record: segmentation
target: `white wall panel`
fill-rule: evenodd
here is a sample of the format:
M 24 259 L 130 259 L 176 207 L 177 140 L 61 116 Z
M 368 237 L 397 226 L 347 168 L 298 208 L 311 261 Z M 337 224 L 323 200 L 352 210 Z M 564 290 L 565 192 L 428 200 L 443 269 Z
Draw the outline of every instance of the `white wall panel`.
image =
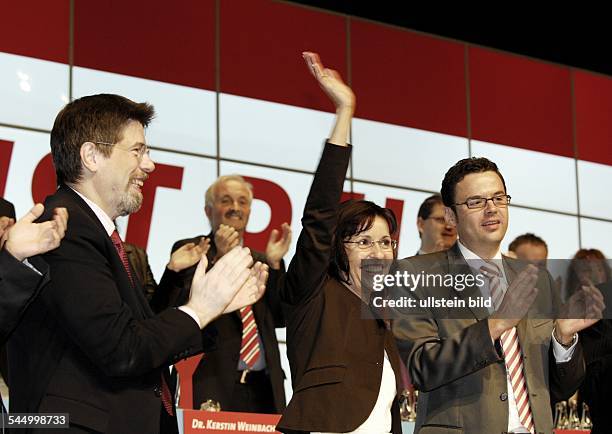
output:
M 84 68 L 77 67 L 73 68 L 73 97 L 77 98 L 87 95 L 102 93 L 116 93 L 127 97 L 137 102 L 148 102 L 154 105 L 157 113 L 147 132 L 147 138 L 150 145 L 166 149 L 184 151 L 214 156 L 216 155 L 216 97 L 215 92 L 183 86 Z
M 601 250 L 608 259 L 612 259 L 612 222 L 608 222 L 585 218 L 581 218 L 581 226 L 582 244 L 583 248 L 593 248 Z
M 579 195 L 581 215 L 603 218 L 612 220 L 612 195 L 610 192 L 612 185 L 612 166 L 578 160 Z
M 0 53 L 0 123 L 50 130 L 56 115 L 63 106 L 68 102 L 69 76 L 69 69 L 67 65 L 59 63 L 4 53 Z
M 577 213 L 576 180 L 575 159 L 512 147 L 478 141 L 473 140 L 472 145 L 472 155 L 478 157 L 485 157 L 495 162 L 505 179 L 508 192 L 512 197 L 512 202 L 518 204 L 546 209 L 572 213 Z
M 436 191 L 440 190 L 443 177 L 447 170 L 460 159 L 468 157 L 468 141 L 464 138 L 361 119 L 354 119 L 353 124 L 353 170 L 355 179 L 378 182 L 412 188 Z
M 322 143 L 328 136 L 332 127 L 334 116 L 330 113 L 221 93 L 219 102 L 220 120 L 220 153 L 223 158 L 252 162 L 314 172 L 322 150 Z
M 24 214 L 33 206 L 32 191 L 32 180 L 34 172 L 38 164 L 46 155 L 50 153 L 49 134 L 28 131 L 24 130 L 0 127 L 0 140 L 5 140 L 10 142 L 14 142 L 12 154 L 8 172 L 5 192 L 4 197 L 14 204 L 18 218 Z
M 509 225 L 507 233 L 502 243 L 502 252 L 506 252 L 510 243 L 518 236 L 527 232 L 531 232 L 540 237 L 547 243 L 549 251 L 549 259 L 567 259 L 571 257 L 579 247 L 578 234 L 578 218 L 550 212 L 545 212 L 513 207 L 511 206 L 509 210 Z

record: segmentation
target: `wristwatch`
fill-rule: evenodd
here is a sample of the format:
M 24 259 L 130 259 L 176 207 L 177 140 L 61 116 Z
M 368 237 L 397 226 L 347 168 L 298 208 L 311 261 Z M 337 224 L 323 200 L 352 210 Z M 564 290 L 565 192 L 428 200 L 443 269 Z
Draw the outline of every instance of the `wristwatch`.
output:
M 577 333 L 574 333 L 573 337 L 572 335 L 572 340 L 567 344 L 562 343 L 556 334 L 556 327 L 553 331 L 553 336 L 554 334 L 555 339 L 563 348 L 568 349 L 576 342 L 577 337 Z

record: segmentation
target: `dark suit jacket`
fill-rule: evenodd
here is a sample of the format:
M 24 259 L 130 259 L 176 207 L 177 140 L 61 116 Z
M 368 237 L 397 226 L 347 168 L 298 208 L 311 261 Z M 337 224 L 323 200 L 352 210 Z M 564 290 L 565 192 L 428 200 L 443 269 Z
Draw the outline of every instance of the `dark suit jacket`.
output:
M 158 433 L 160 428 L 161 396 L 160 380 L 168 365 L 203 350 L 202 333 L 192 318 L 178 309 L 169 309 L 154 317 L 138 284 L 133 287 L 110 238 L 99 220 L 86 203 L 70 188 L 63 186 L 45 201 L 46 212 L 42 219 L 49 219 L 54 207 L 67 207 L 70 217 L 70 223 L 60 247 L 44 255 L 54 278 L 37 299 L 33 301 L 9 342 L 9 357 L 11 368 L 11 412 L 70 413 L 71 424 L 106 433 Z
M 146 251 L 140 247 L 129 243 L 124 243 L 124 248 L 128 258 L 128 260 L 143 288 L 145 296 L 149 302 L 152 299 L 157 289 L 157 284 L 150 268 Z
M 593 426 L 592 434 L 603 434 L 612 432 L 612 414 L 610 410 L 610 394 L 612 390 L 612 320 L 610 315 L 612 298 L 612 281 L 599 287 L 605 296 L 607 309 L 603 319 L 579 334 L 584 350 L 587 365 L 585 381 L 580 390 L 582 398 L 589 405 Z
M 230 401 L 236 377 L 242 338 L 242 323 L 239 311 L 219 317 L 209 325 L 218 335 L 215 349 L 204 356 L 193 374 L 193 402 L 196 409 L 209 398 L 220 403 L 223 410 L 224 403 Z M 272 388 L 276 412 L 281 413 L 285 407 L 284 373 L 281 367 L 280 356 L 275 328 L 285 326 L 278 292 L 285 273 L 284 262 L 279 270 L 270 270 L 265 296 L 253 305 L 253 312 L 265 353 L 266 364 Z M 156 310 L 163 306 L 171 306 L 183 304 L 188 300 L 196 265 L 177 273 L 166 269 L 152 304 Z M 212 241 L 207 255 L 209 269 L 213 266 L 212 261 L 217 252 L 212 232 L 207 237 Z M 203 236 L 177 241 L 172 248 L 172 253 L 185 244 L 191 242 L 198 244 Z M 252 250 L 252 255 L 255 261 L 267 262 L 265 255 Z M 204 333 L 210 332 L 205 328 Z
M 4 339 L 0 339 L 0 373 L 8 385 L 8 361 L 7 357 L 6 348 L 4 344 Z M 14 205 L 10 202 L 4 199 L 5 198 L 0 198 L 0 217 L 7 217 L 15 219 L 15 212 Z M 5 313 L 1 307 L 0 310 L 0 315 Z M 0 318 L 0 319 L 4 318 L 4 314 Z
M 3 248 L 0 252 L 0 343 L 4 343 L 19 322 L 25 311 L 49 280 L 49 272 L 47 264 L 40 258 L 33 258 L 29 262 L 43 275 L 39 275 L 34 271 L 14 257 Z
M 285 432 L 346 432 L 355 430 L 366 420 L 374 408 L 381 385 L 384 351 L 386 350 L 395 374 L 397 385 L 401 382 L 398 353 L 391 333 L 380 320 L 361 318 L 362 301 L 341 283 L 327 275 L 330 258 L 333 232 L 337 221 L 337 212 L 350 155 L 350 148 L 326 144 L 306 204 L 295 255 L 290 263 L 281 295 L 287 311 L 287 347 L 294 393 L 276 429 Z M 392 408 L 392 433 L 401 433 L 399 409 L 396 399 Z
M 455 308 L 452 318 L 442 310 L 409 316 L 395 321 L 393 329 L 408 364 L 409 372 L 416 388 L 420 391 L 417 414 L 416 433 L 477 433 L 498 434 L 508 431 L 508 410 L 506 370 L 500 347 L 492 342 L 488 328 L 488 311 L 484 308 Z M 536 432 L 550 434 L 553 424 L 550 403 L 568 398 L 579 386 L 584 375 L 584 359 L 580 342 L 575 348 L 572 359 L 565 363 L 556 363 L 552 351 L 551 336 L 554 323 L 552 317 L 522 319 L 516 328 L 524 358 L 525 375 Z M 446 251 L 403 259 L 398 266 L 399 272 L 440 274 L 444 275 L 473 274 L 456 244 Z M 538 295 L 530 312 L 558 311 L 559 301 L 552 279 L 548 272 L 541 272 L 537 280 Z M 432 296 L 451 299 L 455 296 L 464 299 L 473 294 L 470 290 L 457 291 L 453 288 L 435 287 L 417 287 L 414 293 L 417 298 Z M 520 272 L 521 262 L 504 257 L 504 270 L 509 282 Z M 481 293 L 477 287 L 472 287 L 475 292 Z
M 32 260 L 33 264 L 43 275 L 39 275 L 24 264 L 19 261 L 4 249 L 0 250 L 0 343 L 2 346 L 2 354 L 6 362 L 6 355 L 4 343 L 18 324 L 25 311 L 30 304 L 49 280 L 49 276 L 48 267 L 43 260 Z M 0 396 L 0 405 L 3 414 L 5 412 L 4 405 Z

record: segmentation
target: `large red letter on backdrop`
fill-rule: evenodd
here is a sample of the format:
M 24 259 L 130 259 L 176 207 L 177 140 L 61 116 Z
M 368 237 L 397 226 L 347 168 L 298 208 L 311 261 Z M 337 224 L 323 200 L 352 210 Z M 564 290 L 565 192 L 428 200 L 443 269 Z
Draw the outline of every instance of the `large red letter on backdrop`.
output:
M 265 251 L 270 232 L 274 229 L 280 229 L 282 223 L 287 222 L 290 226 L 292 218 L 292 208 L 290 198 L 284 189 L 276 183 L 263 179 L 244 176 L 245 180 L 253 185 L 254 194 L 254 198 L 264 201 L 269 205 L 271 212 L 270 221 L 267 227 L 263 231 L 256 233 L 245 232 L 244 237 L 244 244 L 250 248 L 260 251 Z
M 56 190 L 57 185 L 55 171 L 50 152 L 38 162 L 33 174 L 31 187 L 33 203 L 43 202 L 47 196 L 53 194 Z
M 8 173 L 13 147 L 14 142 L 4 140 L 0 140 L 0 196 L 4 196 Z

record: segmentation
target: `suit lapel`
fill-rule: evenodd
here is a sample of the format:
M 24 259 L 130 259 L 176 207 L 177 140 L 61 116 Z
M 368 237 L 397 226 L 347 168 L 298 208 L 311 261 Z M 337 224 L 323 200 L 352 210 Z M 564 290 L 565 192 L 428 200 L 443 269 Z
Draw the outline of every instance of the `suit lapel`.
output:
M 454 276 L 459 275 L 475 275 L 474 271 L 469 266 L 459 249 L 458 243 L 456 243 L 446 252 L 449 266 L 448 273 Z M 489 316 L 489 312 L 487 308 L 481 307 L 470 307 L 469 300 L 471 298 L 477 298 L 482 296 L 480 289 L 475 285 L 471 286 L 467 286 L 463 291 L 453 290 L 454 294 L 463 299 L 475 319 L 482 320 Z

